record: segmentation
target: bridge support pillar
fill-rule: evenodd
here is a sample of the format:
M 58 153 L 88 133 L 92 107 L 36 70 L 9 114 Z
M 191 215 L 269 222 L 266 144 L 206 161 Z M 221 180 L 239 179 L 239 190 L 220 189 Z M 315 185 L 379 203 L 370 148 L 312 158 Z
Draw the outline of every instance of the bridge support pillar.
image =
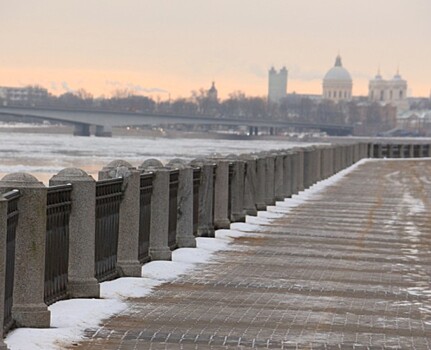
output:
M 95 136 L 102 137 L 112 137 L 112 128 L 111 126 L 103 125 L 97 125 L 96 127 Z
M 76 136 L 90 136 L 90 125 L 88 124 L 75 124 L 75 127 L 73 135 Z

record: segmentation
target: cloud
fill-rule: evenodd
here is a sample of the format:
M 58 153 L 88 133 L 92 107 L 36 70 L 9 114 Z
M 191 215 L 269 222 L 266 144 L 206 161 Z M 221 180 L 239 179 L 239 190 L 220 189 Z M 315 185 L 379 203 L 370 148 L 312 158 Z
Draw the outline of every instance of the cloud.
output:
M 140 86 L 142 85 L 137 85 L 129 83 L 127 84 L 127 88 L 131 89 L 131 90 L 136 92 L 153 93 L 170 93 L 166 90 L 161 88 L 155 87 L 147 88 Z
M 56 91 L 60 90 L 59 89 L 57 82 L 52 81 L 51 80 L 50 85 L 51 90 Z
M 126 89 L 134 93 L 148 93 L 146 94 L 159 93 L 167 94 L 170 92 L 160 87 L 144 87 L 138 84 L 130 83 L 131 82 L 125 83 L 123 83 L 119 81 L 115 80 L 106 80 L 105 83 L 107 85 L 112 86 L 119 89 Z
M 107 80 L 106 79 L 105 84 L 115 86 L 121 86 L 122 84 L 121 82 L 113 80 Z
M 62 80 L 61 85 L 62 89 L 66 91 L 67 92 L 74 92 L 75 90 L 71 88 L 67 82 L 63 81 Z

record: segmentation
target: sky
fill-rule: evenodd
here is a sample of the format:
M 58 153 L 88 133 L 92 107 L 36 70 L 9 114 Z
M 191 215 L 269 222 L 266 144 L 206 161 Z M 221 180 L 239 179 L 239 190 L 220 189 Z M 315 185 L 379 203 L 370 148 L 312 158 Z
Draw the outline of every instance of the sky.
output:
M 288 92 L 321 94 L 322 77 L 333 66 L 338 52 L 342 57 L 344 66 L 353 76 L 353 95 L 367 95 L 368 80 L 376 74 L 379 67 L 384 78 L 389 79 L 398 71 L 407 80 L 411 96 L 429 96 L 431 89 L 431 0 L 141 0 L 75 0 L 71 1 L 45 0 L 31 1 L 25 0 L 1 1 L 0 18 L 0 86 L 20 86 L 39 84 L 58 94 L 83 88 L 96 96 L 102 95 L 109 96 L 116 90 L 125 89 L 160 99 L 188 97 L 193 90 L 208 89 L 214 80 L 221 98 L 226 98 L 231 92 L 241 91 L 254 96 L 267 96 L 267 70 L 272 66 L 278 69 L 285 65 L 288 70 Z

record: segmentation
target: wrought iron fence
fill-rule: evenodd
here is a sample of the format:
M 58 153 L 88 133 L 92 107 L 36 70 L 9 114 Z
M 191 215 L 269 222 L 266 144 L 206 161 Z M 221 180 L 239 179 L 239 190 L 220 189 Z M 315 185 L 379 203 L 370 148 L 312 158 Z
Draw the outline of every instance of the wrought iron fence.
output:
M 196 237 L 197 235 L 198 228 L 199 210 L 199 190 L 201 174 L 201 168 L 198 167 L 193 169 L 193 233 Z
M 153 180 L 154 176 L 153 173 L 147 173 L 141 175 L 140 182 L 140 209 L 139 232 L 139 239 L 138 256 L 141 263 L 144 263 L 150 260 L 149 253 L 150 226 L 151 222 L 151 199 L 153 188 Z
M 57 186 L 49 187 L 47 195 L 47 211 L 46 234 L 45 269 L 44 299 L 46 304 L 49 305 L 57 301 L 67 297 L 68 268 L 69 248 L 69 222 L 71 210 L 71 204 L 72 184 L 66 184 Z
M 117 269 L 117 256 L 119 225 L 119 211 L 123 193 L 122 191 L 123 179 L 117 178 L 118 179 L 101 180 L 96 183 L 96 205 L 95 262 L 95 277 L 100 282 L 114 278 L 118 276 Z
M 12 311 L 13 299 L 14 274 L 15 266 L 15 247 L 16 229 L 18 222 L 18 218 L 19 214 L 18 209 L 18 203 L 20 195 L 19 190 L 14 190 L 5 194 L 4 197 L 8 202 L 7 215 L 7 227 L 6 250 L 5 286 L 4 305 L 4 325 L 3 327 L 5 332 L 9 330 L 13 325 Z
M 169 191 L 169 218 L 168 233 L 168 245 L 171 250 L 177 249 L 176 228 L 177 230 L 178 200 L 179 173 L 179 170 L 173 170 L 170 172 Z

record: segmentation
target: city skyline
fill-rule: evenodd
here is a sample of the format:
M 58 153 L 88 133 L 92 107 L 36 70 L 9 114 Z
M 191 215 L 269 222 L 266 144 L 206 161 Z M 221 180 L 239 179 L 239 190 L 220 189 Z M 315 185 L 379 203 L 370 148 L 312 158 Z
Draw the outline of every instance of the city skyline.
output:
M 379 67 L 383 77 L 390 80 L 398 69 L 409 85 L 410 95 L 428 97 L 431 89 L 430 48 L 427 42 L 431 32 L 427 15 L 431 10 L 429 1 L 417 0 L 413 3 L 384 0 L 347 4 L 340 0 L 327 0 L 324 4 L 316 0 L 309 0 L 300 2 L 275 0 L 264 4 L 257 0 L 220 1 L 216 3 L 188 0 L 178 3 L 167 0 L 153 1 L 130 0 L 121 2 L 95 0 L 89 3 L 82 0 L 67 3 L 46 0 L 30 5 L 22 0 L 4 5 L 0 19 L 7 30 L 0 32 L 0 40 L 3 50 L 0 60 L 0 86 L 21 86 L 39 83 L 55 94 L 83 88 L 97 96 L 106 95 L 117 89 L 126 89 L 162 99 L 190 96 L 190 91 L 210 87 L 211 81 L 215 81 L 221 98 L 225 98 L 229 93 L 240 90 L 249 95 L 265 96 L 267 92 L 267 74 L 271 66 L 285 66 L 289 71 L 288 92 L 321 94 L 323 76 L 331 68 L 338 52 L 343 58 L 343 64 L 351 73 L 353 80 L 353 95 L 368 95 L 368 81 L 373 78 Z

